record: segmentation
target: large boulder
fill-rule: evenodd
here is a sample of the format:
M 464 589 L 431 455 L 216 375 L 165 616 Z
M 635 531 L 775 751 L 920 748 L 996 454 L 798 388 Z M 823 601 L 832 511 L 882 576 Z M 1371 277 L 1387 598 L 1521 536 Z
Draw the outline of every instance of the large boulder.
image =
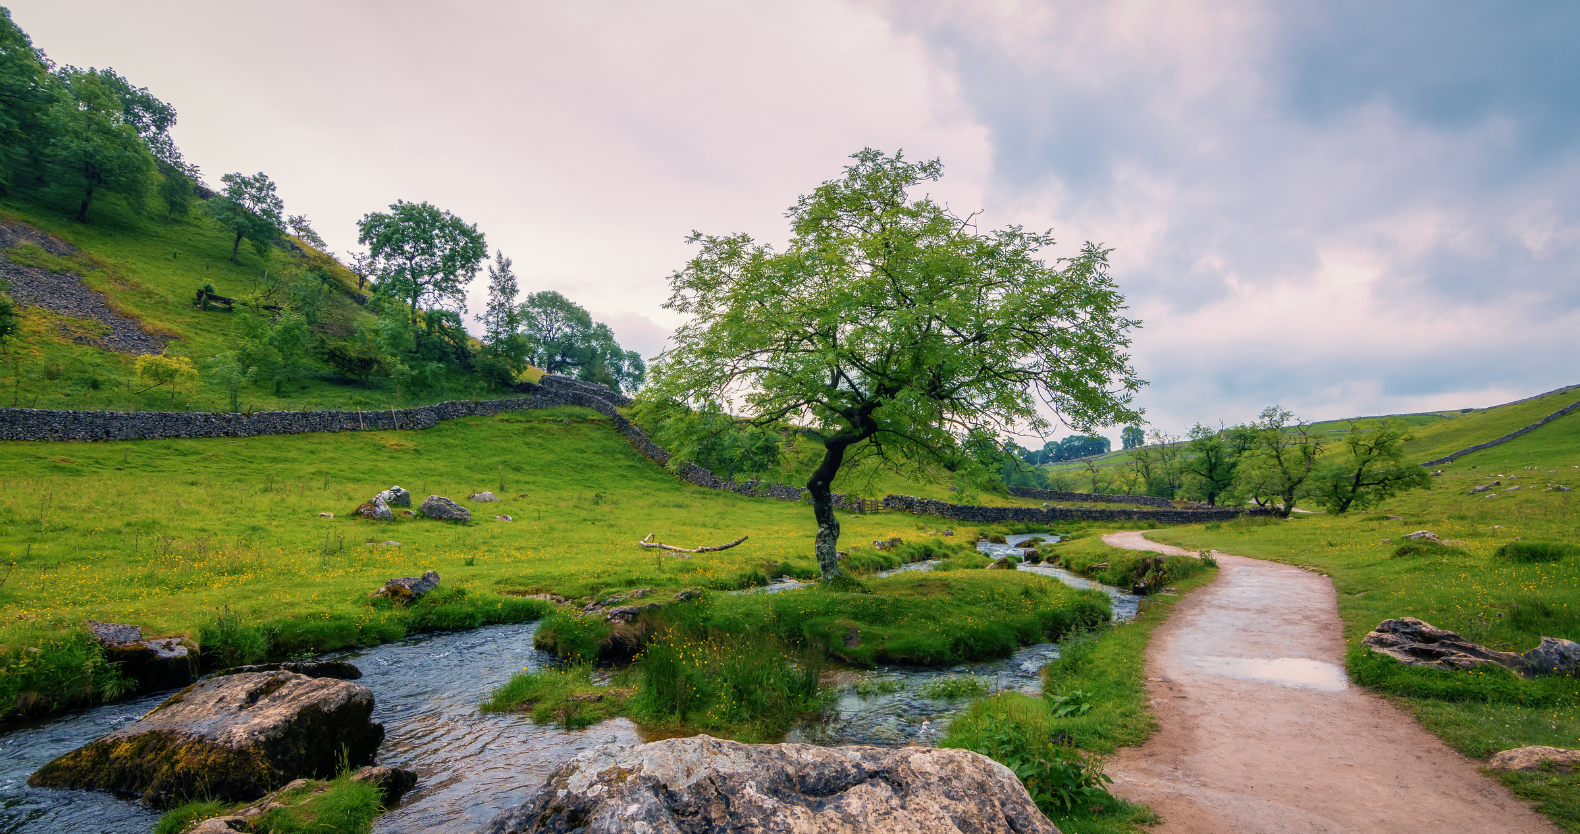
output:
M 287 661 L 287 662 L 256 664 L 233 667 L 217 672 L 218 675 L 228 675 L 280 671 L 285 671 L 315 678 L 333 678 L 343 680 L 356 680 L 362 677 L 360 669 L 352 663 L 341 661 Z
M 749 745 L 702 736 L 659 741 L 634 747 L 602 747 L 587 751 L 551 775 L 529 802 L 504 813 L 482 830 L 487 834 L 695 832 L 714 834 L 831 834 L 857 831 L 869 834 L 1058 834 L 1058 830 L 1035 806 L 1018 778 L 1006 767 L 971 751 L 913 746 L 894 749 L 860 746 L 827 748 L 803 744 Z
M 382 499 L 389 507 L 411 507 L 411 496 L 409 492 L 400 486 L 396 485 L 379 493 L 376 497 Z
M 470 511 L 447 498 L 436 495 L 431 495 L 419 506 L 419 511 L 425 516 L 436 519 L 468 522 L 472 519 Z
M 140 626 L 106 623 L 88 619 L 87 626 L 103 648 L 108 661 L 120 664 L 121 673 L 136 682 L 140 692 L 184 687 L 195 679 L 195 657 L 179 638 L 143 639 Z
M 383 726 L 370 720 L 375 698 L 365 686 L 331 678 L 311 678 L 290 672 L 280 671 L 211 677 L 178 692 L 139 721 L 50 762 L 28 779 L 33 787 L 101 789 L 139 798 L 146 805 L 169 806 L 194 797 L 236 802 L 252 800 L 297 777 L 332 777 L 343 763 L 357 767 L 371 762 L 384 735 Z
M 420 577 L 402 577 L 388 579 L 384 586 L 374 592 L 374 596 L 384 596 L 399 602 L 414 601 L 440 585 L 440 576 L 436 571 L 428 570 Z
M 394 520 L 394 515 L 386 501 L 380 495 L 364 502 L 353 510 L 353 516 L 378 520 Z

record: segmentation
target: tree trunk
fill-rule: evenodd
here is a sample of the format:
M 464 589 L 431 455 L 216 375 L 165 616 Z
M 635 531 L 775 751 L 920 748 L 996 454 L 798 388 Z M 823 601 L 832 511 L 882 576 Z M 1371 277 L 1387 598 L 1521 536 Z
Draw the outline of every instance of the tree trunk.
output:
M 82 224 L 88 222 L 88 211 L 94 189 L 90 186 L 86 191 L 80 205 L 76 220 Z
M 239 251 L 239 245 L 244 235 L 242 231 L 238 230 L 235 237 L 233 244 L 232 263 L 236 263 Z
M 842 576 L 843 572 L 838 563 L 837 544 L 840 532 L 840 526 L 834 514 L 831 485 L 842 463 L 845 450 L 854 441 L 836 437 L 825 441 L 826 454 L 823 460 L 807 482 L 807 488 L 811 496 L 814 515 L 818 528 L 815 540 L 815 551 L 823 581 L 828 582 Z

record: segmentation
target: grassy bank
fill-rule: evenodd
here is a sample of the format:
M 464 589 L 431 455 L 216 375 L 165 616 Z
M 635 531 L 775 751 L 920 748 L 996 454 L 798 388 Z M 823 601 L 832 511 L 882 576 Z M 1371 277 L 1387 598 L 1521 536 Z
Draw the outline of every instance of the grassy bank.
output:
M 1061 829 L 1069 834 L 1133 834 L 1158 819 L 1147 807 L 1125 802 L 1106 802 L 1080 792 L 1081 786 L 1103 787 L 1093 774 L 1101 772 L 1103 758 L 1119 747 L 1143 743 L 1156 725 L 1147 709 L 1144 675 L 1145 651 L 1154 630 L 1163 623 L 1181 597 L 1216 577 L 1213 566 L 1178 556 L 1164 562 L 1172 574 L 1168 583 L 1178 594 L 1148 597 L 1135 620 L 1062 643 L 1060 658 L 1044 669 L 1044 695 L 1040 698 L 1011 693 L 981 699 L 953 723 L 941 745 L 980 751 L 1014 768 L 1037 796 L 1036 782 L 1046 786 L 1039 803 Z M 1112 567 L 1130 556 L 1101 544 L 1100 533 L 1094 533 L 1048 550 L 1079 573 L 1107 560 Z
M 248 830 L 254 834 L 368 834 L 381 808 L 379 790 L 371 784 L 352 781 L 349 771 L 332 780 L 307 780 L 305 785 L 279 794 L 272 799 L 278 806 L 257 817 Z M 199 821 L 238 812 L 247 806 L 231 806 L 221 802 L 200 800 L 186 803 L 166 812 L 154 830 L 154 834 L 180 834 Z
M 1481 760 L 1500 750 L 1532 745 L 1580 749 L 1580 682 L 1573 678 L 1522 679 L 1500 670 L 1472 673 L 1413 669 L 1359 647 L 1360 640 L 1383 619 L 1414 616 L 1499 650 L 1522 652 L 1535 647 L 1542 635 L 1580 641 L 1580 559 L 1562 546 L 1580 544 L 1580 508 L 1572 492 L 1557 491 L 1548 484 L 1580 487 L 1580 414 L 1572 414 L 1528 435 L 1446 465 L 1431 490 L 1395 498 L 1379 512 L 1332 517 L 1320 514 L 1280 521 L 1248 519 L 1216 526 L 1172 528 L 1149 534 L 1154 540 L 1313 567 L 1333 578 L 1348 643 L 1348 668 L 1353 680 L 1393 697 L 1430 729 L 1467 756 Z M 1567 830 L 1580 832 L 1580 774 L 1539 773 L 1531 775 L 1499 774 L 1499 778 Z M 1404 535 L 1422 528 L 1436 533 L 1446 547 L 1403 548 Z M 1535 541 L 1560 545 L 1545 550 L 1548 561 L 1524 561 L 1520 548 Z M 1470 493 L 1472 486 L 1502 482 L 1488 492 Z M 1551 412 L 1550 403 L 1536 402 L 1526 410 Z M 1454 434 L 1447 446 L 1470 439 Z M 1512 426 L 1529 415 L 1504 421 Z

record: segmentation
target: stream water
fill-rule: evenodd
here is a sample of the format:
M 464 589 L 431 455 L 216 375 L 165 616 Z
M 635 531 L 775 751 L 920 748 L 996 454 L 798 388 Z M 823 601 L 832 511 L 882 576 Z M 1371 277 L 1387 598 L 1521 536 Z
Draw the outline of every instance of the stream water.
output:
M 424 636 L 331 657 L 355 662 L 376 699 L 375 719 L 384 723 L 386 735 L 378 763 L 412 769 L 419 774 L 418 787 L 375 823 L 379 834 L 471 834 L 502 810 L 522 803 L 551 771 L 583 750 L 607 743 L 632 744 L 644 741 L 635 724 L 620 718 L 577 732 L 534 723 L 522 714 L 479 714 L 477 704 L 516 671 L 554 666 L 555 658 L 532 647 L 536 623 Z M 823 745 L 866 744 L 889 746 L 937 741 L 953 714 L 970 703 L 970 690 L 1039 692 L 1041 667 L 1059 656 L 1057 646 L 1044 644 L 1020 650 L 1008 659 L 961 665 L 948 669 L 926 667 L 834 668 L 824 680 L 835 696 L 820 719 L 794 727 L 786 739 Z M 0 736 L 0 834 L 148 834 L 160 814 L 105 793 L 31 789 L 25 779 L 41 765 L 140 717 L 164 698 L 157 695 L 69 713 L 15 727 Z M 1114 599 L 1115 620 L 1133 617 L 1137 598 L 1050 567 L 1021 564 L 1021 569 L 1082 587 L 1101 587 Z M 1006 555 L 1037 536 L 1010 536 L 1006 545 L 978 545 L 988 555 Z M 930 570 L 936 562 L 920 562 L 894 570 Z M 787 584 L 771 591 L 794 590 Z

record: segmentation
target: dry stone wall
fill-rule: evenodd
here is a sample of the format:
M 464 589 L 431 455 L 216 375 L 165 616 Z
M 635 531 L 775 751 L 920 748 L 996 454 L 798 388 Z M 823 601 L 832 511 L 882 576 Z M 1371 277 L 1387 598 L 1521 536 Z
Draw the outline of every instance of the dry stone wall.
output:
M 1172 508 L 1173 504 L 1168 499 L 1152 496 L 1084 493 L 1017 487 L 1009 487 L 1009 493 L 1019 497 L 1055 501 L 1131 504 L 1164 508 Z
M 1156 510 L 1104 508 L 1047 508 L 974 506 L 954 504 L 911 496 L 889 495 L 882 502 L 883 509 L 893 511 L 935 516 L 960 522 L 984 524 L 1014 522 L 1047 523 L 1066 521 L 1150 521 L 1167 524 L 1187 524 L 1231 520 L 1242 515 L 1272 515 L 1272 508 L 1253 508 L 1180 509 Z
M 241 437 L 329 432 L 426 429 L 446 420 L 560 406 L 582 406 L 601 413 L 645 457 L 667 467 L 672 457 L 616 408 L 631 401 L 606 387 L 546 374 L 539 384 L 523 383 L 516 389 L 529 396 L 498 400 L 454 401 L 421 407 L 380 411 L 327 411 L 265 412 L 250 414 L 80 411 L 0 408 L 0 441 L 101 441 L 182 438 Z M 975 507 L 893 494 L 880 501 L 834 495 L 835 507 L 849 511 L 870 512 L 885 509 L 933 515 L 966 522 L 1085 520 L 1149 520 L 1165 523 L 1189 523 L 1233 517 L 1245 511 L 1233 509 L 1145 511 L 1138 510 L 993 507 Z M 683 462 L 671 470 L 681 479 L 701 487 L 787 501 L 808 501 L 806 489 L 756 480 L 738 481 L 723 479 L 695 463 Z M 1137 497 L 1045 492 L 1056 500 L 1108 500 Z

